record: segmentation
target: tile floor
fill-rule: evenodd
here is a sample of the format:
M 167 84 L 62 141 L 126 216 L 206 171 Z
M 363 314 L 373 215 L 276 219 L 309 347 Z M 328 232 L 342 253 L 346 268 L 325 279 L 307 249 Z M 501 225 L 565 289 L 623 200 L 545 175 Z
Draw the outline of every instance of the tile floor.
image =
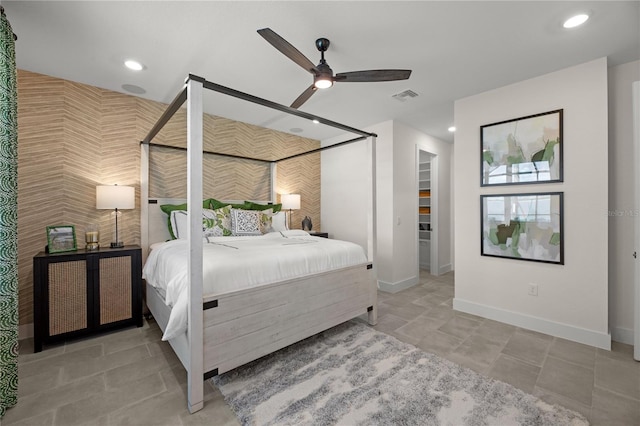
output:
M 395 294 L 379 293 L 379 322 L 375 328 L 421 348 L 490 376 L 509 383 L 546 401 L 560 404 L 580 412 L 595 425 L 640 425 L 640 363 L 633 360 L 631 346 L 614 343 L 610 352 L 514 327 L 452 310 L 453 273 L 435 278 L 423 272 L 419 285 Z M 98 337 L 50 347 L 38 354 L 33 354 L 32 340 L 21 341 L 19 364 L 19 404 L 7 411 L 1 425 L 238 425 L 237 421 L 217 390 L 205 384 L 205 408 L 192 416 L 186 409 L 186 373 L 168 345 L 160 340 L 161 332 L 152 320 L 143 327 L 129 329 Z

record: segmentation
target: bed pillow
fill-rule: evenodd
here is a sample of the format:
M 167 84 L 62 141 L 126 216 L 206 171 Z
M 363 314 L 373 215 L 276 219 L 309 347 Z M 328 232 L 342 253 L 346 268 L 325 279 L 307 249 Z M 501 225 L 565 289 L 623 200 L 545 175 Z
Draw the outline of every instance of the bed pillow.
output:
M 231 226 L 231 206 L 229 205 L 214 210 L 208 209 L 203 211 L 203 233 L 205 237 L 210 236 L 216 237 L 219 236 L 228 236 L 232 235 Z
M 178 210 L 178 211 L 182 210 L 187 211 L 187 203 L 177 205 L 173 204 L 165 204 L 159 206 L 162 211 L 167 215 L 167 223 L 168 229 L 172 239 L 176 239 L 177 237 L 172 227 L 171 218 L 171 213 L 174 211 Z M 202 207 L 206 209 L 210 208 L 211 202 L 212 199 L 204 199 Z
M 238 204 L 232 204 L 223 202 L 213 198 L 210 199 L 210 209 L 217 209 L 222 208 L 229 205 L 233 208 L 240 209 L 245 209 L 245 207 L 244 203 Z
M 262 235 L 261 228 L 261 224 L 262 212 L 255 210 L 248 210 L 231 208 L 231 229 L 232 235 L 237 236 L 258 235 Z
M 286 214 L 284 211 L 280 211 L 276 213 L 275 213 L 272 218 L 272 230 L 276 232 L 280 232 L 288 230 L 288 228 L 286 218 Z
M 275 213 L 270 209 L 260 211 L 261 215 L 261 232 L 264 234 L 271 232 L 279 232 L 287 230 L 285 213 L 281 211 Z
M 230 214 L 231 206 L 226 206 L 217 210 L 203 209 L 202 214 L 203 237 L 229 236 L 232 235 L 231 228 L 231 218 Z M 187 211 L 183 210 L 173 210 L 170 219 L 177 239 L 187 239 L 188 226 Z
M 258 210 L 262 211 L 270 209 L 272 209 L 272 212 L 275 213 L 281 211 L 282 207 L 282 204 L 261 204 L 249 201 L 245 201 L 244 204 L 244 209 L 249 210 Z

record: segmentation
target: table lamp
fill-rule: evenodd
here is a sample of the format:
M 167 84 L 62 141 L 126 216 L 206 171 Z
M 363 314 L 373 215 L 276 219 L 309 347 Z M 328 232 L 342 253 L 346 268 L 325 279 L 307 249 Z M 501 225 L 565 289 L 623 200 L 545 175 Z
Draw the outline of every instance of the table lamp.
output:
M 124 247 L 124 243 L 119 239 L 118 230 L 118 217 L 122 213 L 118 210 L 127 209 L 134 209 L 135 205 L 135 189 L 131 186 L 107 185 L 101 185 L 96 187 L 96 209 L 112 209 L 115 211 L 111 214 L 115 215 L 115 223 L 114 240 L 109 247 L 114 248 L 119 248 Z
M 289 220 L 288 229 L 291 229 L 291 216 L 292 210 L 300 209 L 300 194 L 282 194 L 281 197 L 282 209 L 289 210 Z

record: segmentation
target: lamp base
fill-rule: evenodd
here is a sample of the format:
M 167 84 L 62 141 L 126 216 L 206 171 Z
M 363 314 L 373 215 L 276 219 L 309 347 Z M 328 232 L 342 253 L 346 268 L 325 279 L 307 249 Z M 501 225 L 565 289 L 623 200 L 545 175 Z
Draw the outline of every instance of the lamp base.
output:
M 122 248 L 124 247 L 124 243 L 122 242 L 111 242 L 110 244 L 110 248 Z

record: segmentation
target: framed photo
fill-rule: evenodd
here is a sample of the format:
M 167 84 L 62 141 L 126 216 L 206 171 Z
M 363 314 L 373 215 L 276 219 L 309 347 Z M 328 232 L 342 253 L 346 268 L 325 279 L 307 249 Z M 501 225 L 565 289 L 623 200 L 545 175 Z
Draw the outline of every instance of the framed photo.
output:
M 563 192 L 551 192 L 547 193 L 510 194 L 496 195 L 481 195 L 481 255 L 531 261 L 559 264 L 564 264 L 563 197 Z
M 58 225 L 54 226 L 47 226 L 46 228 L 48 248 L 49 253 L 54 253 L 72 251 L 77 250 L 76 238 L 74 225 Z
M 563 182 L 563 109 L 557 110 L 481 126 L 481 186 Z

